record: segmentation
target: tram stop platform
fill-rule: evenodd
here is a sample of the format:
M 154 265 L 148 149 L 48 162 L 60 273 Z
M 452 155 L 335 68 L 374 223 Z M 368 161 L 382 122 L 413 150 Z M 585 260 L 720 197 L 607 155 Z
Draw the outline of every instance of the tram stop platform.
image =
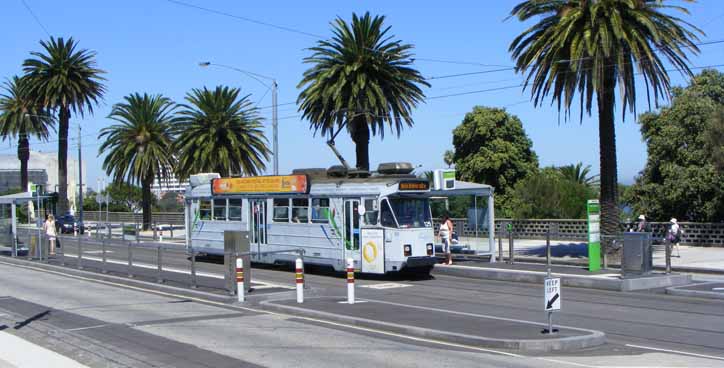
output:
M 562 285 L 567 286 L 619 291 L 630 291 L 656 289 L 692 284 L 692 275 L 674 273 L 668 274 L 657 272 L 641 275 L 627 275 L 623 278 L 618 269 L 610 269 L 591 272 L 583 266 L 551 265 L 552 276 L 561 278 Z M 517 262 L 511 264 L 504 262 L 493 263 L 474 261 L 463 261 L 451 265 L 437 264 L 433 270 L 433 274 L 472 278 L 497 280 L 502 281 L 523 282 L 543 284 L 546 277 L 548 268 L 546 264 Z
M 606 343 L 604 332 L 554 325 L 554 329 L 560 329 L 556 334 L 544 334 L 547 324 L 477 314 L 457 312 L 425 307 L 406 305 L 383 301 L 366 299 L 358 299 L 351 305 L 342 297 L 305 298 L 304 303 L 299 304 L 294 300 L 268 300 L 260 303 L 264 308 L 278 312 L 292 315 L 319 319 L 378 330 L 390 333 L 469 346 L 528 352 L 573 351 Z
M 696 283 L 691 285 L 670 287 L 665 290 L 667 294 L 683 296 L 716 299 L 724 299 L 724 282 L 704 282 L 700 283 Z

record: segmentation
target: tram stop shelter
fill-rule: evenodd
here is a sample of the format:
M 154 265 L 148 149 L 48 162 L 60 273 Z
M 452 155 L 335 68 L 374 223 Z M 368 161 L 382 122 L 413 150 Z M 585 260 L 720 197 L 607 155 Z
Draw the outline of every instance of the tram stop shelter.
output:
M 483 256 L 490 256 L 490 262 L 496 262 L 495 233 L 494 200 L 494 188 L 490 185 L 454 180 L 454 189 L 434 189 L 429 192 L 429 197 L 433 200 L 446 199 L 450 197 L 463 196 L 469 196 L 473 197 L 473 207 L 468 209 L 468 217 L 466 222 L 455 223 L 456 232 L 462 240 L 458 245 L 463 247 L 471 254 Z M 487 239 L 483 240 L 481 236 L 487 234 Z M 479 202 L 483 207 L 478 207 Z
M 22 205 L 31 202 L 42 201 L 51 198 L 51 196 L 43 195 L 35 195 L 34 197 L 32 192 L 21 192 L 18 193 L 0 196 L 0 245 L 12 247 L 15 251 L 18 234 L 16 210 L 18 205 Z

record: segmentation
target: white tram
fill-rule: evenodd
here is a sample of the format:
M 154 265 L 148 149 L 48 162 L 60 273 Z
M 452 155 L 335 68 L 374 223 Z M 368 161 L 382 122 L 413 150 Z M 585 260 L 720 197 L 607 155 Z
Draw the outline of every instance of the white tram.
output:
M 296 170 L 289 176 L 271 176 L 220 178 L 217 174 L 202 174 L 194 176 L 186 193 L 186 217 L 187 245 L 195 251 L 215 255 L 223 255 L 223 230 L 248 230 L 252 253 L 301 248 L 305 250 L 305 263 L 330 266 L 339 271 L 344 270 L 346 258 L 353 258 L 358 272 L 379 274 L 407 270 L 428 273 L 435 263 L 434 233 L 429 202 L 430 192 L 429 182 L 413 176 L 411 164 L 382 164 L 376 174 L 363 178 L 348 178 L 323 169 Z M 296 258 L 294 254 L 278 253 L 252 256 L 253 261 L 272 264 L 289 262 Z

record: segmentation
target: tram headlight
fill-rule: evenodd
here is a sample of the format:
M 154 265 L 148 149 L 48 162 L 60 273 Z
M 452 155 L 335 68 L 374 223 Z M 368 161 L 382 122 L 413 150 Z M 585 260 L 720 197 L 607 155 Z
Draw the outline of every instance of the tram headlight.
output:
M 431 243 L 427 243 L 426 248 L 428 257 L 433 255 L 433 244 Z
M 410 244 L 405 244 L 403 248 L 404 254 L 404 256 L 408 257 L 412 255 L 412 248 Z

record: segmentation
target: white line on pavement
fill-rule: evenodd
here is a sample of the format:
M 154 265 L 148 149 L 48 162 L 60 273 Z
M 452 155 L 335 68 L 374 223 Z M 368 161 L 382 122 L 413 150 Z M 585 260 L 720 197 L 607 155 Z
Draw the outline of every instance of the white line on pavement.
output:
M 699 357 L 724 361 L 724 357 L 715 356 L 686 352 L 682 351 L 674 350 L 659 348 L 643 346 L 630 344 L 626 344 L 625 346 L 630 347 L 655 351 L 667 352 L 672 353 L 686 355 L 690 356 Z
M 91 326 L 78 328 L 68 329 L 64 331 L 78 331 L 92 329 L 104 327 L 111 325 L 109 324 L 103 324 L 99 325 Z

